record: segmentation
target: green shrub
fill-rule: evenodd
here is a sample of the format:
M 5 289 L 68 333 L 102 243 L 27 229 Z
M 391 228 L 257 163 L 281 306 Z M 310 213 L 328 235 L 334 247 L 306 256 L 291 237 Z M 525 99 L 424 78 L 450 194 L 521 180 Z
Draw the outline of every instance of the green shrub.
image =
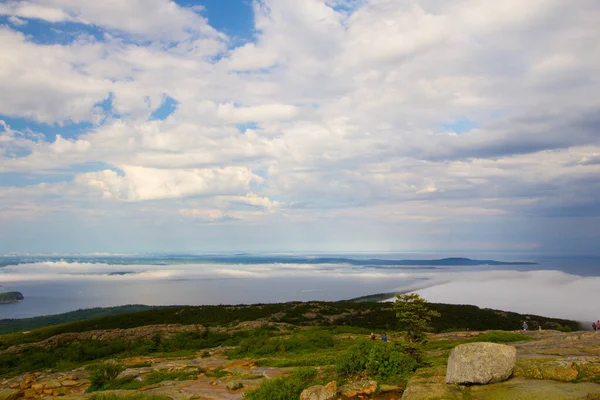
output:
M 418 365 L 417 361 L 413 358 L 405 353 L 402 346 L 395 345 L 391 345 L 381 342 L 377 342 L 372 345 L 367 357 L 366 369 L 371 377 L 379 380 L 388 382 L 393 381 L 405 381 L 414 372 Z
M 320 382 L 317 381 L 317 370 L 313 368 L 299 368 L 293 372 L 290 376 L 270 379 L 263 381 L 257 389 L 250 391 L 245 394 L 245 398 L 249 400 L 297 400 L 301 392 L 305 389 Z
M 369 376 L 375 379 L 387 382 L 398 382 L 406 380 L 414 371 L 418 366 L 422 359 L 423 353 L 419 346 L 415 344 L 404 342 L 386 343 L 378 341 L 374 341 L 362 340 L 347 350 L 346 354 L 341 357 L 335 367 L 336 373 L 343 378 L 347 378 L 367 372 Z
M 89 378 L 91 384 L 88 391 L 93 391 L 100 390 L 107 385 L 113 380 L 125 369 L 123 365 L 115 363 L 106 363 L 88 367 L 88 369 L 91 373 Z

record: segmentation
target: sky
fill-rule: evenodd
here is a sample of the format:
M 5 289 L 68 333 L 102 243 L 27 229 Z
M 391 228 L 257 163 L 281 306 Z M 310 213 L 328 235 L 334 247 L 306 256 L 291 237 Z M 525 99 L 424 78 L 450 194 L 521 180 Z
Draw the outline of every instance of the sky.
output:
M 597 0 L 512 0 L 476 2 L 469 0 L 180 0 L 81 1 L 73 0 L 5 0 L 0 3 L 0 253 L 173 252 L 274 251 L 506 253 L 565 254 L 596 254 L 600 253 L 600 9 Z

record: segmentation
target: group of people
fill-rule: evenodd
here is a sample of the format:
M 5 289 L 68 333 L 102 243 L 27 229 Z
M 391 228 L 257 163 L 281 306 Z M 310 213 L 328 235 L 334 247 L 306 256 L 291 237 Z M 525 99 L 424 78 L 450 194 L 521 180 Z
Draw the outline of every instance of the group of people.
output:
M 383 342 L 387 342 L 388 340 L 386 333 L 383 333 L 381 337 L 381 339 Z M 372 340 L 376 340 L 376 336 L 372 331 L 369 337 Z
M 595 322 L 592 322 L 592 327 L 594 331 L 600 331 L 600 320 L 599 320 Z

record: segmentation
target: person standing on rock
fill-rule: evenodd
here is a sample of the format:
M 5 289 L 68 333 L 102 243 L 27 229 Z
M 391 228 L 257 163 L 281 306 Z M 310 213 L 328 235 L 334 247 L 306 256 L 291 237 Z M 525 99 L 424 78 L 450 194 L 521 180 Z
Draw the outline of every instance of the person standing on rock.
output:
M 524 322 L 523 325 L 523 330 L 526 331 L 528 330 L 528 326 L 527 322 Z

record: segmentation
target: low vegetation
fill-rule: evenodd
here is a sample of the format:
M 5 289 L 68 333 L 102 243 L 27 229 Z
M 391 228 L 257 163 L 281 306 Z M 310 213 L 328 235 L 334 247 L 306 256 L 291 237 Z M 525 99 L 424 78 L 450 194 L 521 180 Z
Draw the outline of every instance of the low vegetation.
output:
M 35 329 L 25 334 L 16 332 L 41 324 L 45 325 L 63 322 L 60 318 L 90 318 L 95 315 L 102 315 L 105 309 L 85 310 L 54 316 L 31 318 L 25 325 L 17 320 L 0 320 L 0 332 L 14 332 L 0 336 L 0 350 L 14 344 L 37 342 L 62 333 L 77 332 L 106 329 L 124 329 L 157 324 L 199 324 L 210 327 L 219 326 L 227 326 L 245 321 L 268 320 L 298 325 L 349 326 L 371 330 L 383 330 L 404 329 L 397 325 L 396 312 L 390 307 L 391 303 L 363 302 L 348 302 L 324 302 L 264 304 L 225 306 L 195 306 L 154 308 L 139 312 L 121 313 L 122 308 L 111 309 L 117 315 L 109 315 Z M 442 315 L 431 322 L 432 332 L 467 330 L 515 330 L 522 326 L 523 321 L 527 320 L 531 330 L 540 326 L 544 329 L 563 329 L 580 330 L 579 323 L 573 321 L 487 309 L 481 309 L 475 306 L 440 304 L 430 303 L 428 308 Z M 135 308 L 144 306 L 124 306 Z
M 251 400 L 289 400 L 298 399 L 303 390 L 311 386 L 326 383 L 323 378 L 319 379 L 317 370 L 314 368 L 299 368 L 292 372 L 289 376 L 271 379 L 263 381 L 257 389 L 246 393 L 246 399 Z
M 335 370 L 339 377 L 348 379 L 366 372 L 371 377 L 383 383 L 396 383 L 405 382 L 415 370 L 423 362 L 423 352 L 419 345 L 413 343 L 402 341 L 391 343 L 386 343 L 378 341 L 360 340 L 346 351 L 337 361 L 335 366 Z
M 217 332 L 207 329 L 200 330 L 196 332 L 182 332 L 169 339 L 164 339 L 157 335 L 149 340 L 140 340 L 130 341 L 123 339 L 109 341 L 91 340 L 72 342 L 60 342 L 53 346 L 44 347 L 38 346 L 29 346 L 18 352 L 0 352 L 0 376 L 11 376 L 30 371 L 38 371 L 44 369 L 51 369 L 61 371 L 68 370 L 83 364 L 108 358 L 137 356 L 153 354 L 168 354 L 172 356 L 192 354 L 197 350 L 222 346 L 236 346 L 244 339 L 253 336 L 262 336 L 266 328 L 259 328 L 254 330 L 230 332 Z
M 217 378 L 226 377 L 233 373 L 221 368 L 206 370 L 193 365 L 178 370 L 157 369 L 139 374 L 121 374 L 126 368 L 124 358 L 141 356 L 164 357 L 211 357 L 214 348 L 231 359 L 249 359 L 258 366 L 296 367 L 288 376 L 262 381 L 257 389 L 246 392 L 246 400 L 295 400 L 306 387 L 336 380 L 339 384 L 365 378 L 375 379 L 380 384 L 404 385 L 419 367 L 445 364 L 450 349 L 460 343 L 481 342 L 506 343 L 531 339 L 519 333 L 491 331 L 475 336 L 447 335 L 427 343 L 427 331 L 476 329 L 483 324 L 491 327 L 510 325 L 509 329 L 518 329 L 525 317 L 532 328 L 535 322 L 550 327 L 568 329 L 578 326 L 571 322 L 490 310 L 469 306 L 452 306 L 426 303 L 417 295 L 398 296 L 396 304 L 386 303 L 316 302 L 245 306 L 179 307 L 151 309 L 137 313 L 116 315 L 43 328 L 27 333 L 16 333 L 0 336 L 0 350 L 19 344 L 24 346 L 0 352 L 0 378 L 36 371 L 66 371 L 85 366 L 90 382 L 89 392 L 94 392 L 91 400 L 166 400 L 159 396 L 118 396 L 101 392 L 109 390 L 136 390 L 165 381 L 197 380 L 200 375 Z M 164 337 L 158 332 L 146 339 L 130 340 L 125 336 L 115 340 L 54 340 L 44 346 L 26 344 L 44 339 L 58 333 L 89 331 L 95 329 L 126 328 L 163 323 L 202 324 L 196 329 Z M 253 319 L 261 319 L 266 322 L 285 322 L 289 324 L 266 324 L 250 329 L 214 329 L 221 326 L 232 327 Z M 367 339 L 371 331 L 376 331 L 379 338 L 384 331 L 388 333 L 389 342 Z M 152 363 L 143 359 L 128 365 L 128 369 L 152 367 Z
M 117 379 L 118 375 L 126 368 L 123 365 L 114 363 L 106 363 L 91 366 L 88 368 L 91 372 L 90 377 L 91 384 L 87 392 L 91 392 L 109 390 L 136 390 L 146 386 L 153 385 L 165 381 L 178 381 L 193 380 L 201 372 L 205 372 L 197 368 L 193 368 L 180 371 L 171 371 L 161 370 L 153 371 L 147 375 L 143 381 L 135 380 L 135 376 Z
M 128 313 L 133 313 L 152 309 L 156 307 L 141 305 L 127 305 L 123 306 L 86 309 L 82 310 L 78 310 L 61 314 L 18 319 L 0 319 L 0 335 L 22 331 L 27 331 L 53 325 L 63 324 L 67 323 Z

